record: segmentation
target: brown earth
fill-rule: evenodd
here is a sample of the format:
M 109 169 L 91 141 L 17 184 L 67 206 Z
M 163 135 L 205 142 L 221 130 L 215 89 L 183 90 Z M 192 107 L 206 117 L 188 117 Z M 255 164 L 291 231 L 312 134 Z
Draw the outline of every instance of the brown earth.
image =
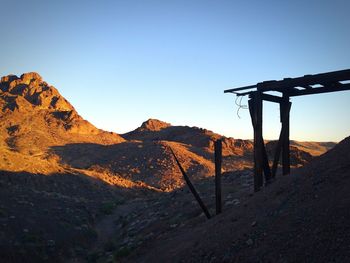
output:
M 349 193 L 350 181 L 350 136 L 333 149 L 303 168 L 293 171 L 292 176 L 279 177 L 272 185 L 253 195 L 241 195 L 237 205 L 211 220 L 192 226 L 184 227 L 166 234 L 139 248 L 124 261 L 129 262 L 171 262 L 350 262 L 350 197 Z
M 3 262 L 65 262 L 69 259 L 73 262 L 110 262 L 122 260 L 132 261 L 153 260 L 151 253 L 158 253 L 158 242 L 168 244 L 167 240 L 177 236 L 182 245 L 174 248 L 162 247 L 175 252 L 174 261 L 181 260 L 182 247 L 186 250 L 187 239 L 194 240 L 192 236 L 186 237 L 195 229 L 205 230 L 208 223 L 186 186 L 170 151 L 170 146 L 196 186 L 212 215 L 214 214 L 213 163 L 213 141 L 219 139 L 223 140 L 223 169 L 224 209 L 241 209 L 242 204 L 253 202 L 253 214 L 258 209 L 252 196 L 252 141 L 228 138 L 202 128 L 174 125 L 151 118 L 134 131 L 121 135 L 98 129 L 79 115 L 71 104 L 60 95 L 57 89 L 43 81 L 38 73 L 27 73 L 19 77 L 12 75 L 1 78 L 0 87 L 0 235 L 0 256 Z M 314 155 L 318 155 L 333 147 L 334 143 L 298 142 L 291 141 L 291 161 L 295 168 L 312 161 Z M 268 141 L 267 149 L 271 158 L 276 143 Z M 208 258 L 195 253 L 190 259 L 204 261 Z M 169 261 L 165 252 L 159 254 L 162 259 Z M 289 188 L 283 185 L 283 195 Z M 284 178 L 273 185 L 283 184 Z

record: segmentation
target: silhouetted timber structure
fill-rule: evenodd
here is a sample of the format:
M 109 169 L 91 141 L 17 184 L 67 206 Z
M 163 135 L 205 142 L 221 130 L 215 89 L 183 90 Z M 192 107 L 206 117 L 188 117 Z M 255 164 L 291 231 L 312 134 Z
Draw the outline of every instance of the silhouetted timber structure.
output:
M 344 70 L 312 75 L 306 75 L 302 77 L 294 78 L 287 78 L 278 81 L 274 80 L 261 82 L 254 85 L 225 90 L 224 93 L 233 93 L 239 96 L 244 96 L 249 95 L 249 99 L 248 103 L 254 131 L 254 190 L 257 191 L 263 186 L 263 173 L 265 177 L 265 184 L 269 183 L 270 179 L 275 177 L 280 155 L 282 150 L 282 166 L 283 174 L 290 174 L 290 164 L 289 117 L 291 105 L 290 97 L 341 91 L 350 90 L 350 69 Z M 272 168 L 270 168 L 262 133 L 263 127 L 263 100 L 272 102 L 279 103 L 280 107 L 280 120 L 282 125 L 278 142 L 276 148 Z M 280 94 L 272 95 L 271 92 Z

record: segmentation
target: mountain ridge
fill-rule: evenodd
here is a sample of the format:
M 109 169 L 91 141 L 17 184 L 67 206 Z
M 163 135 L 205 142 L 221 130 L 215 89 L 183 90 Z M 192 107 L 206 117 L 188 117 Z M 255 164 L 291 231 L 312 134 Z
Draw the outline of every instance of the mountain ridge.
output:
M 141 126 L 130 132 L 120 135 L 98 129 L 90 123 L 82 118 L 74 108 L 59 92 L 56 88 L 45 82 L 39 74 L 34 72 L 23 73 L 20 77 L 12 75 L 2 77 L 0 83 L 0 108 L 2 112 L 0 116 L 0 146 L 4 156 L 4 162 L 0 163 L 0 168 L 6 170 L 48 173 L 73 169 L 107 170 L 111 176 L 120 176 L 133 182 L 140 181 L 157 188 L 171 190 L 183 185 L 182 177 L 170 153 L 166 148 L 171 146 L 182 162 L 185 169 L 192 173 L 194 179 L 214 175 L 213 157 L 214 149 L 214 140 L 222 139 L 223 167 L 223 172 L 238 168 L 251 167 L 253 144 L 251 140 L 243 140 L 226 137 L 203 128 L 184 126 L 174 126 L 169 123 L 155 119 L 149 119 L 143 122 Z M 307 163 L 313 157 L 302 150 L 311 150 L 304 146 L 304 149 L 292 148 L 292 164 L 299 165 Z M 325 151 L 325 147 L 320 147 L 318 153 Z

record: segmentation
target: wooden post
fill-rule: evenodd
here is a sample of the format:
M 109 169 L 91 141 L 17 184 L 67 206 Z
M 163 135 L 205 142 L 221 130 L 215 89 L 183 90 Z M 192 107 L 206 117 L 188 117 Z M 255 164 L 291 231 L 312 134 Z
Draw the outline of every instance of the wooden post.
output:
M 181 165 L 178 159 L 173 151 L 171 147 L 169 147 L 171 152 L 174 157 L 177 164 L 188 186 L 190 190 L 194 196 L 196 200 L 200 206 L 207 218 L 210 219 L 211 217 L 209 212 L 207 208 L 194 187 L 191 182 L 185 171 Z
M 275 149 L 274 159 L 272 169 L 272 178 L 275 178 L 278 166 L 279 160 L 281 153 L 281 148 L 283 137 L 283 129 L 281 129 L 279 139 L 277 142 Z
M 263 169 L 263 148 L 262 125 L 262 100 L 260 92 L 255 92 L 251 94 L 251 99 L 248 101 L 250 113 L 254 130 L 254 191 L 256 192 L 260 190 L 260 188 L 263 184 L 263 175 L 262 177 Z
M 219 139 L 214 142 L 215 156 L 215 186 L 216 206 L 216 214 L 220 214 L 222 211 L 222 202 L 221 183 L 221 175 L 222 155 L 222 141 L 223 140 Z
M 273 179 L 276 175 L 278 165 L 283 143 L 286 136 L 285 135 L 285 129 L 290 127 L 285 125 L 284 126 L 282 125 L 282 127 L 280 133 L 279 139 L 275 148 L 275 152 L 273 164 L 272 169 L 272 177 Z M 282 124 L 285 122 L 287 122 L 289 119 L 289 114 L 290 110 L 291 106 L 291 102 L 288 101 L 287 106 L 287 108 L 282 110 L 283 106 L 284 107 L 286 106 L 282 103 L 280 103 L 281 114 L 280 119 Z M 288 114 L 284 114 L 286 111 Z M 286 120 L 283 119 L 285 118 Z M 289 137 L 288 140 L 289 142 Z M 288 159 L 289 161 L 289 156 Z
M 280 105 L 281 114 L 282 128 L 283 133 L 282 134 L 282 165 L 283 175 L 286 175 L 290 173 L 290 150 L 289 127 L 289 123 L 290 119 L 289 116 L 291 104 L 287 95 L 283 94 L 283 101 Z
M 271 168 L 270 170 L 269 162 L 265 146 L 263 139 L 263 137 L 261 142 L 263 151 L 262 149 L 263 157 L 262 155 L 263 161 L 263 167 L 265 179 L 265 185 L 269 184 L 270 180 L 272 176 L 271 175 Z

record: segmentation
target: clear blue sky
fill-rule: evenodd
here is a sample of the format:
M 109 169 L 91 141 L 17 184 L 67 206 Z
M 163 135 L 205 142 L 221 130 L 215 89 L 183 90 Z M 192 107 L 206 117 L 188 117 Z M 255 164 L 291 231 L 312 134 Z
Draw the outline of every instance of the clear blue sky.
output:
M 4 75 L 35 71 L 42 75 L 45 80 L 56 87 L 75 107 L 82 116 L 100 128 L 121 133 L 132 130 L 149 118 L 156 118 L 178 125 L 200 126 L 236 138 L 252 138 L 251 122 L 247 111 L 241 111 L 241 119 L 237 118 L 233 95 L 223 94 L 223 90 L 237 86 L 253 84 L 263 80 L 278 79 L 350 68 L 350 1 L 345 0 L 291 1 L 204 1 L 165 1 L 128 0 L 122 1 L 77 1 L 1 0 L 0 33 L 0 74 Z M 350 92 L 346 92 L 293 98 L 291 114 L 291 138 L 299 140 L 340 140 L 350 134 Z M 279 131 L 279 111 L 275 105 L 265 104 L 264 135 L 265 139 L 277 138 Z

